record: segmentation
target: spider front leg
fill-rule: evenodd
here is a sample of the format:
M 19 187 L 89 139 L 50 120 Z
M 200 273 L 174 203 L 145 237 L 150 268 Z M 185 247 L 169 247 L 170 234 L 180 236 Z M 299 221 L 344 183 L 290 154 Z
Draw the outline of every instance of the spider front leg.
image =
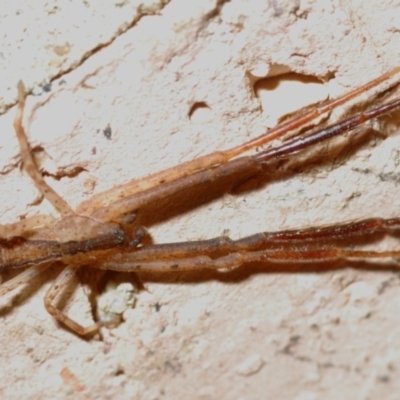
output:
M 400 251 L 375 251 L 356 249 L 359 242 L 366 243 L 375 241 L 385 235 L 392 235 L 400 230 L 400 218 L 386 219 L 374 218 L 352 223 L 325 227 L 273 232 L 265 232 L 256 234 L 237 240 L 232 240 L 226 237 L 218 237 L 210 240 L 153 245 L 147 246 L 128 252 L 111 255 L 105 260 L 94 265 L 98 268 L 128 272 L 147 271 L 157 271 L 161 272 L 170 271 L 212 269 L 232 269 L 246 263 L 254 262 L 287 264 L 338 263 L 345 261 L 366 261 L 379 262 L 386 261 L 397 266 L 400 264 Z

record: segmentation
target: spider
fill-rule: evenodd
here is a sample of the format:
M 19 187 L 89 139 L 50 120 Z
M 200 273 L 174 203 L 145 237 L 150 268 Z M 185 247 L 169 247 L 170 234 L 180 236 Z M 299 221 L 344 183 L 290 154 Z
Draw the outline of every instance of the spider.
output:
M 23 272 L 0 286 L 0 297 L 31 280 L 55 262 L 61 262 L 66 266 L 52 284 L 44 298 L 44 305 L 49 314 L 78 334 L 83 336 L 96 331 L 107 322 L 99 321 L 89 326 L 82 326 L 56 307 L 56 301 L 80 267 L 87 266 L 100 269 L 130 272 L 139 271 L 177 271 L 197 269 L 232 269 L 249 262 L 276 263 L 312 263 L 368 260 L 372 261 L 387 260 L 398 264 L 400 257 L 400 251 L 371 251 L 356 249 L 354 239 L 392 233 L 400 228 L 400 218 L 386 219 L 374 218 L 339 225 L 273 232 L 258 233 L 238 240 L 232 240 L 224 236 L 206 240 L 161 244 L 146 244 L 147 231 L 135 223 L 135 217 L 142 207 L 161 199 L 200 185 L 206 185 L 229 176 L 245 182 L 273 168 L 274 163 L 286 160 L 313 148 L 318 144 L 352 130 L 367 121 L 376 118 L 400 107 L 400 98 L 366 111 L 355 114 L 339 122 L 319 130 L 301 132 L 300 128 L 311 121 L 388 80 L 400 72 L 399 67 L 338 98 L 313 107 L 298 114 L 260 136 L 229 150 L 215 152 L 140 179 L 136 179 L 96 195 L 80 204 L 75 211 L 46 182 L 36 166 L 22 123 L 26 94 L 22 83 L 18 83 L 18 103 L 14 126 L 19 145 L 24 168 L 41 193 L 60 214 L 59 220 L 50 215 L 39 215 L 6 225 L 0 225 L 0 268 L 16 268 L 29 267 Z M 283 140 L 281 144 L 248 156 L 242 154 L 278 138 Z

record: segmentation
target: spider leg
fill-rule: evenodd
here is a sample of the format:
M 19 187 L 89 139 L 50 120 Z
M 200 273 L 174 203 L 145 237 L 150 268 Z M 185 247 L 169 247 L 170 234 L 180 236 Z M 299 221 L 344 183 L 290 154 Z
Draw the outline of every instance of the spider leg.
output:
M 122 198 L 94 211 L 91 216 L 97 220 L 102 222 L 116 220 L 119 215 L 130 214 L 151 203 L 201 184 L 208 183 L 227 176 L 235 176 L 236 182 L 253 177 L 263 170 L 267 170 L 269 161 L 277 160 L 290 157 L 317 144 L 348 132 L 367 121 L 381 116 L 399 108 L 400 104 L 399 98 L 388 103 L 357 114 L 322 129 L 316 131 L 305 137 L 295 137 L 279 146 L 262 151 L 252 156 L 243 156 L 221 164 L 213 166 L 207 169 L 202 169 L 172 181 L 168 180 L 157 186 Z
M 31 151 L 22 122 L 25 105 L 26 94 L 21 80 L 18 84 L 18 98 L 17 111 L 14 123 L 14 129 L 19 143 L 21 155 L 24 167 L 30 177 L 43 196 L 64 216 L 73 213 L 70 207 L 45 181 L 42 175 L 38 170 L 33 157 Z M 51 228 L 55 222 L 55 218 L 50 215 L 37 215 L 11 224 L 0 225 L 0 237 L 6 238 L 21 235 L 28 232 L 45 228 Z
M 295 138 L 277 147 L 268 149 L 254 156 L 257 161 L 264 162 L 273 159 L 286 158 L 316 144 L 339 135 L 345 132 L 348 132 L 367 121 L 384 115 L 399 108 L 400 106 L 400 97 L 387 103 L 356 114 L 344 120 L 308 135 L 310 136 Z
M 395 265 L 400 265 L 400 251 L 378 251 L 360 250 L 356 248 L 356 240 L 362 238 L 365 244 L 365 239 L 376 240 L 377 236 L 392 234 L 400 230 L 400 219 L 383 219 L 375 218 L 347 224 L 308 229 L 258 233 L 238 240 L 232 240 L 226 237 L 219 237 L 208 240 L 145 246 L 129 252 L 123 252 L 109 256 L 105 259 L 93 265 L 98 268 L 129 272 L 153 270 L 158 271 L 174 271 L 183 270 L 236 268 L 244 263 L 253 262 L 284 263 L 290 264 L 303 263 L 337 262 L 343 260 L 358 261 L 367 260 L 386 260 Z
M 224 151 L 217 151 L 193 160 L 145 177 L 133 180 L 123 185 L 116 186 L 111 189 L 98 194 L 80 204 L 77 209 L 77 213 L 85 215 L 91 215 L 97 210 L 120 200 L 174 181 L 190 176 L 199 171 L 207 170 L 218 165 L 224 164 L 247 151 L 263 145 L 276 139 L 281 138 L 288 133 L 300 128 L 307 123 L 360 95 L 388 80 L 400 72 L 400 66 L 385 74 L 346 94 L 305 111 L 298 115 L 241 145 Z M 297 134 L 291 137 L 297 137 Z
M 24 166 L 24 168 L 31 178 L 43 196 L 59 211 L 62 216 L 73 213 L 73 211 L 66 201 L 59 196 L 45 181 L 42 175 L 38 170 L 32 155 L 26 135 L 25 131 L 22 124 L 23 113 L 24 111 L 26 95 L 23 84 L 20 80 L 18 86 L 18 98 L 17 113 L 14 122 L 14 127 L 20 147 L 20 151 Z
M 0 237 L 4 238 L 17 236 L 22 234 L 26 232 L 30 232 L 35 230 L 39 230 L 42 228 L 48 228 L 52 227 L 55 221 L 54 217 L 50 215 L 36 215 L 11 224 L 0 225 Z
M 1 284 L 0 285 L 0 297 L 5 295 L 20 286 L 28 283 L 39 275 L 53 263 L 51 262 L 45 263 L 35 265 L 28 268 L 24 271 L 13 278 Z
M 206 256 L 198 256 L 191 258 L 172 259 L 155 261 L 151 260 L 140 260 L 108 261 L 97 266 L 99 269 L 111 270 L 123 272 L 138 272 L 153 271 L 157 272 L 202 270 L 206 269 L 223 270 L 229 270 L 237 268 L 244 264 L 254 262 L 261 263 L 295 265 L 328 263 L 332 265 L 343 261 L 356 262 L 369 262 L 382 264 L 384 262 L 396 266 L 400 266 L 400 251 L 389 251 L 385 252 L 371 251 L 359 251 L 336 248 L 322 251 L 309 251 L 297 250 L 289 252 L 287 251 L 283 252 L 266 250 L 262 251 L 245 253 L 234 253 L 214 259 Z
M 159 260 L 155 261 L 146 259 L 135 260 L 135 257 L 118 260 L 107 261 L 95 266 L 100 269 L 124 272 L 142 272 L 147 271 L 164 272 L 171 271 L 175 272 L 182 271 L 211 269 L 218 270 L 229 270 L 237 268 L 244 264 L 254 262 L 261 263 L 295 265 L 328 263 L 332 265 L 336 263 L 345 261 L 354 262 L 372 262 L 381 264 L 385 262 L 396 266 L 400 266 L 400 251 L 385 251 L 387 252 L 355 250 L 336 248 L 321 250 L 303 250 L 299 249 L 291 251 L 283 251 L 267 249 L 253 252 L 238 252 L 216 258 L 216 259 L 206 256 L 198 256 L 194 257 Z
M 65 325 L 78 334 L 83 336 L 95 332 L 101 327 L 105 325 L 105 323 L 99 322 L 93 324 L 86 327 L 78 323 L 66 315 L 64 312 L 57 308 L 55 304 L 57 299 L 68 286 L 75 277 L 75 275 L 80 266 L 78 265 L 67 265 L 65 268 L 52 284 L 44 298 L 44 304 L 47 312 L 60 322 Z

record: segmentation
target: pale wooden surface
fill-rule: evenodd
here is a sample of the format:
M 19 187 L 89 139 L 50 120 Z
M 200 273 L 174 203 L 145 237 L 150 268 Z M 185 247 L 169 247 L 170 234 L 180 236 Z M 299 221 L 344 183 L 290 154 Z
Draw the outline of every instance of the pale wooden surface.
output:
M 400 364 L 398 309 L 400 294 L 397 273 L 344 270 L 322 273 L 269 273 L 261 268 L 233 276 L 201 274 L 143 280 L 146 290 L 138 295 L 136 306 L 124 313 L 125 322 L 113 330 L 103 332 L 104 340 L 84 341 L 58 326 L 43 308 L 42 297 L 58 270 L 52 270 L 22 299 L 11 296 L 0 300 L 2 315 L 0 372 L 3 377 L 0 392 L 3 398 L 184 399 L 189 396 L 198 399 L 338 399 L 396 398 L 400 386 L 395 376 Z M 158 15 L 146 16 L 112 43 L 54 82 L 50 93 L 28 99 L 27 125 L 33 146 L 42 150 L 38 154 L 43 170 L 61 179 L 48 178 L 50 183 L 74 207 L 91 194 L 220 148 L 227 148 L 262 132 L 272 121 L 280 102 L 277 88 L 273 92 L 273 113 L 262 96 L 255 97 L 252 82 L 268 74 L 295 71 L 297 86 L 291 87 L 291 97 L 316 99 L 338 95 L 381 74 L 399 64 L 399 5 L 388 1 L 372 5 L 354 0 L 342 5 L 333 1 L 285 2 L 233 1 L 218 6 L 212 1 L 191 2 L 172 0 Z M 368 146 L 342 165 L 324 166 L 313 172 L 277 182 L 240 196 L 228 195 L 181 214 L 169 218 L 149 228 L 156 242 L 210 238 L 227 232 L 235 238 L 261 231 L 329 223 L 372 216 L 390 217 L 399 214 L 398 163 L 399 138 L 395 136 Z M 36 205 L 37 191 L 17 166 L 18 152 L 12 129 L 13 108 L 0 118 L 2 137 L 0 151 L 2 222 L 11 222 L 24 215 L 53 211 L 46 202 Z M 86 292 L 78 289 L 71 314 L 90 319 L 88 286 Z M 301 74 L 326 79 L 313 88 L 305 84 Z M 195 102 L 205 102 L 209 106 L 188 116 Z M 24 81 L 30 81 L 30 69 L 18 72 Z M 108 125 L 113 129 L 110 141 L 102 132 Z M 89 282 L 94 282 L 101 276 L 95 272 Z

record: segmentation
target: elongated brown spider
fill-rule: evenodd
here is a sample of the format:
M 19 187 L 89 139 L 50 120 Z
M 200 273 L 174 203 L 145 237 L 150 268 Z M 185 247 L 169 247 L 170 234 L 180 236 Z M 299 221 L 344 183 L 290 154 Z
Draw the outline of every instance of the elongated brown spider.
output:
M 51 315 L 82 336 L 92 332 L 105 324 L 102 320 L 86 328 L 73 320 L 55 306 L 56 300 L 80 267 L 86 265 L 94 268 L 129 272 L 150 270 L 157 271 L 175 271 L 199 269 L 232 269 L 249 262 L 286 263 L 311 263 L 366 260 L 378 261 L 387 260 L 398 265 L 400 258 L 400 251 L 369 251 L 358 249 L 350 239 L 390 233 L 400 230 L 400 218 L 386 219 L 375 218 L 339 225 L 284 231 L 259 233 L 237 240 L 221 237 L 206 240 L 175 243 L 146 245 L 142 243 L 147 234 L 146 230 L 134 223 L 135 215 L 146 205 L 197 186 L 211 183 L 223 178 L 240 176 L 241 181 L 249 180 L 270 169 L 274 162 L 296 156 L 322 142 L 351 131 L 365 122 L 385 114 L 400 107 L 400 99 L 393 100 L 388 103 L 357 114 L 317 131 L 301 132 L 300 128 L 307 123 L 388 80 L 400 72 L 398 68 L 338 98 L 304 111 L 260 136 L 232 149 L 215 152 L 143 178 L 138 179 L 96 195 L 80 204 L 75 211 L 45 182 L 34 161 L 22 123 L 26 95 L 22 83 L 18 85 L 19 98 L 14 126 L 19 143 L 24 168 L 42 194 L 57 210 L 61 216 L 58 220 L 49 215 L 38 215 L 12 224 L 0 226 L 0 268 L 12 268 L 29 267 L 25 271 L 0 286 L 0 296 L 29 281 L 55 262 L 63 262 L 65 268 L 53 283 L 44 298 L 45 308 Z M 241 154 L 278 138 L 283 141 L 281 145 L 268 148 L 254 155 L 243 156 Z

